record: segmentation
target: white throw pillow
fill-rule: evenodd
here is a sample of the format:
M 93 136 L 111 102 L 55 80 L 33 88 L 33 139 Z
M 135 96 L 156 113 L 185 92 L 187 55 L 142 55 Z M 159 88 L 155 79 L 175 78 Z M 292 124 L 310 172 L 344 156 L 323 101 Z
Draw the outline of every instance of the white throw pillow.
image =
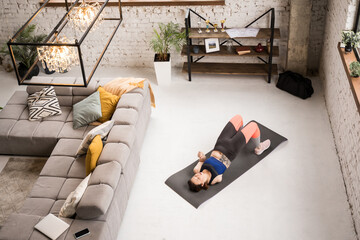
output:
M 115 121 L 114 120 L 110 120 L 94 128 L 90 131 L 88 133 L 83 139 L 77 151 L 76 155 L 80 155 L 88 153 L 87 152 L 87 150 L 93 139 L 96 135 L 100 135 L 101 138 L 104 138 L 109 132 L 114 124 Z
M 31 121 L 35 121 L 40 119 L 46 117 L 57 115 L 61 115 L 62 112 L 57 98 L 56 95 L 54 88 L 52 86 L 50 87 L 46 87 L 44 88 L 40 91 L 30 95 L 27 100 L 29 109 L 29 120 Z
M 91 172 L 78 186 L 74 191 L 70 193 L 63 205 L 59 213 L 59 217 L 64 217 L 66 218 L 71 217 L 75 214 L 76 210 L 76 208 L 82 197 L 88 185 L 89 180 L 91 175 Z

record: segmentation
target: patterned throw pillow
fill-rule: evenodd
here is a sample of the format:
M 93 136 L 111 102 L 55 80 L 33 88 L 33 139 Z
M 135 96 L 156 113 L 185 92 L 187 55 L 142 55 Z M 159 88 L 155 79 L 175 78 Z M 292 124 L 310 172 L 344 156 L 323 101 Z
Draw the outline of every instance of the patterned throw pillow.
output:
M 91 175 L 91 172 L 78 186 L 74 191 L 69 194 L 61 209 L 59 213 L 59 217 L 69 218 L 73 216 L 75 214 L 76 210 L 76 208 L 82 197 L 88 185 L 89 180 Z
M 88 153 L 87 152 L 87 150 L 93 139 L 96 135 L 100 135 L 100 136 L 102 139 L 107 136 L 109 132 L 113 126 L 115 122 L 114 120 L 110 120 L 112 121 L 108 121 L 94 128 L 90 131 L 88 133 L 83 139 L 79 147 L 78 148 L 76 155 L 80 155 Z
M 47 117 L 56 115 L 60 115 L 62 112 L 54 89 L 51 85 L 51 87 L 46 87 L 44 88 L 40 91 L 33 94 L 29 96 L 27 100 L 29 109 L 29 119 L 30 121 L 34 121 Z

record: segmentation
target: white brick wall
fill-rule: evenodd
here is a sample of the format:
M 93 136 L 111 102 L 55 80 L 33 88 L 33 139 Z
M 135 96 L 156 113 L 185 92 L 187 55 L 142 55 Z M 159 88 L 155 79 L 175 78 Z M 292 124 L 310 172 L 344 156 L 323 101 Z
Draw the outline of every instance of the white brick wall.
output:
M 108 64 L 114 66 L 141 66 L 152 67 L 153 53 L 149 46 L 149 42 L 152 36 L 153 28 L 156 27 L 158 22 L 164 22 L 173 21 L 179 23 L 184 27 L 184 19 L 187 8 L 186 6 L 164 6 L 160 7 L 123 7 L 123 13 L 124 21 L 115 36 L 108 50 L 103 59 L 102 64 Z M 285 67 L 286 55 L 286 50 L 288 30 L 289 6 L 289 0 L 264 0 L 258 1 L 246 0 L 242 1 L 234 0 L 227 0 L 225 6 L 192 6 L 193 9 L 202 15 L 218 22 L 223 18 L 227 19 L 226 25 L 229 27 L 240 26 L 244 26 L 267 10 L 273 7 L 276 9 L 276 27 L 280 27 L 283 39 L 276 43 L 282 46 L 281 57 L 276 61 Z M 0 38 L 0 42 L 5 42 L 36 10 L 39 7 L 38 0 L 2 0 L 0 21 L 5 24 L 1 24 Z M 104 35 L 110 33 L 109 24 L 104 24 L 97 30 L 94 38 L 87 40 L 87 47 L 82 51 L 86 59 L 86 63 L 94 62 L 100 50 L 98 46 L 102 46 L 106 41 Z M 46 21 L 37 21 L 39 32 L 47 33 L 56 23 L 64 13 L 64 8 L 47 8 L 44 13 L 35 19 L 46 19 Z M 172 65 L 181 66 L 186 57 L 181 57 L 178 52 L 172 55 Z M 269 17 L 264 21 L 260 22 L 257 26 L 267 27 L 269 23 Z M 111 7 L 109 13 L 113 16 L 117 15 L 117 7 Z M 71 31 L 64 30 L 68 37 Z M 197 18 L 192 25 L 196 25 Z M 225 59 L 216 59 L 222 61 Z
M 177 6 L 165 7 L 123 7 L 123 12 L 124 20 L 122 24 L 103 59 L 102 64 L 108 64 L 114 66 L 141 66 L 152 67 L 153 53 L 149 46 L 153 27 L 156 27 L 158 22 L 167 22 L 171 20 L 184 26 L 184 19 L 187 6 Z M 280 68 L 284 68 L 286 64 L 286 56 L 288 29 L 290 0 L 263 0 L 259 1 L 245 0 L 241 1 L 235 0 L 227 0 L 225 6 L 192 6 L 193 9 L 201 14 L 219 22 L 222 18 L 226 17 L 228 27 L 241 26 L 245 25 L 273 6 L 276 10 L 276 27 L 281 28 L 282 40 L 275 42 L 281 47 L 280 58 L 274 60 L 280 64 Z M 1 0 L 0 5 L 1 9 L 0 16 L 1 25 L 0 38 L 1 43 L 5 42 L 39 7 L 38 0 Z M 314 0 L 313 8 L 309 55 L 309 60 L 308 64 L 310 69 L 317 69 L 322 40 L 322 31 L 325 19 L 324 15 L 324 11 L 327 0 Z M 87 41 L 88 45 L 83 51 L 87 64 L 93 63 L 100 52 L 99 45 L 102 46 L 105 41 L 102 35 L 111 33 L 110 26 L 105 24 L 101 29 L 96 31 L 98 38 L 91 41 Z M 47 19 L 42 22 L 36 21 L 40 32 L 47 33 L 57 22 L 64 13 L 64 8 L 48 8 L 37 19 Z M 173 61 L 173 65 L 179 66 L 186 59 L 176 52 L 172 57 Z M 117 16 L 116 8 L 112 7 L 110 11 L 110 15 Z M 257 26 L 267 26 L 269 19 L 264 20 Z M 218 59 L 217 60 L 224 61 L 224 59 Z M 209 61 L 215 60 L 210 58 Z
M 352 29 L 356 10 L 356 0 L 336 1 L 338 0 L 329 0 L 323 50 L 320 67 L 320 75 L 323 82 L 326 102 L 341 166 L 352 212 L 357 232 L 360 232 L 360 133 L 360 115 L 357 109 L 340 56 L 338 52 L 337 45 L 341 39 L 340 34 L 343 29 Z
M 326 9 L 328 0 L 312 0 L 312 11 L 310 31 L 309 41 L 308 60 L 308 70 L 315 75 L 318 71 L 320 58 L 322 49 L 324 32 L 326 16 Z

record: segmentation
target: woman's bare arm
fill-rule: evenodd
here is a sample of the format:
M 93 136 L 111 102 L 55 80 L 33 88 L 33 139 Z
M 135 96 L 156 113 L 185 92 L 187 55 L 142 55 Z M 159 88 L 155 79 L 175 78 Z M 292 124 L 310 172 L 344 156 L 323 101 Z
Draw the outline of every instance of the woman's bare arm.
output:
M 221 175 L 216 176 L 213 180 L 211 184 L 212 185 L 213 185 L 222 181 L 222 175 L 223 177 L 222 173 Z
M 200 172 L 200 170 L 203 164 L 206 159 L 206 158 L 205 154 L 200 151 L 198 153 L 199 161 L 195 167 L 194 166 L 193 172 L 196 173 Z

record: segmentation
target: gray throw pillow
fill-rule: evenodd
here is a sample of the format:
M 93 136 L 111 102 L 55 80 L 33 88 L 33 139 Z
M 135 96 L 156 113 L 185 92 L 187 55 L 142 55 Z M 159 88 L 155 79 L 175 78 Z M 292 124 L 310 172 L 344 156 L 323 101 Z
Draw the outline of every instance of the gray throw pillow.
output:
M 76 129 L 86 125 L 97 120 L 98 118 L 102 117 L 100 95 L 98 91 L 97 91 L 92 94 L 86 98 L 79 102 L 74 105 L 73 106 L 73 128 Z

